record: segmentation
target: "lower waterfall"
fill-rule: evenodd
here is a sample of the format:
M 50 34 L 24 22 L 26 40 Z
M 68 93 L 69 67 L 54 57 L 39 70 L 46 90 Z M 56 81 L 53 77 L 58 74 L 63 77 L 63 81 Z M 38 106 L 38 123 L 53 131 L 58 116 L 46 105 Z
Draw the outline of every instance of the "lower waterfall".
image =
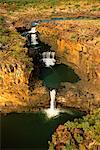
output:
M 51 97 L 50 105 L 50 109 L 53 110 L 55 109 L 55 103 L 56 91 L 54 88 L 51 92 L 50 90 L 50 99 Z
M 50 91 L 50 108 L 45 110 L 46 113 L 48 117 L 49 118 L 59 115 L 60 111 L 60 110 L 56 108 L 56 101 L 55 103 L 56 95 L 56 90 L 54 89 Z
M 69 81 L 74 83 L 74 77 L 77 82 L 79 78 L 78 77 L 74 72 L 74 71 L 67 66 L 63 64 L 56 64 L 56 56 L 55 52 L 50 49 L 47 47 L 41 46 L 41 42 L 39 40 L 38 35 L 36 29 L 36 25 L 38 24 L 34 24 L 30 31 L 24 33 L 23 35 L 26 35 L 29 45 L 29 46 L 33 48 L 30 50 L 34 51 L 35 50 L 38 55 L 38 63 L 41 64 L 42 72 L 40 70 L 41 80 L 44 80 L 44 84 L 49 90 L 50 100 L 50 104 L 48 109 L 44 109 L 43 112 L 46 113 L 47 117 L 50 118 L 57 116 L 62 113 L 68 112 L 66 113 L 70 114 L 70 112 L 66 110 L 57 108 L 56 105 L 56 92 L 58 88 L 59 87 L 61 82 L 64 82 Z M 60 73 L 63 72 L 65 73 Z M 44 76 L 43 78 L 41 77 Z M 71 76 L 72 75 L 74 76 Z

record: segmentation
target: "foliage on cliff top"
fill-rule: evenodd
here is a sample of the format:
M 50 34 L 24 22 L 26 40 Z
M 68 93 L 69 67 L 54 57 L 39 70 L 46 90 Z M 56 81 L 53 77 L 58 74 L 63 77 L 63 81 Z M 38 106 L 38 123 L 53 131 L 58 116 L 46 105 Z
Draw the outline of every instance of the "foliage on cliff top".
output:
M 66 2 L 66 0 L 40 0 L 42 1 L 38 0 L 0 0 L 0 2 L 4 2 L 3 3 L 5 2 L 10 4 L 15 3 L 19 3 L 25 5 L 26 4 L 33 3 L 37 4 L 37 3 L 41 4 L 39 3 L 51 3 L 56 4 L 62 2 Z M 67 3 L 72 2 L 81 2 L 79 1 L 83 2 L 82 0 L 67 0 Z M 84 2 L 86 2 L 93 3 L 94 1 L 94 0 L 84 0 Z M 99 0 L 95 0 L 96 1 L 94 2 L 99 2 Z
M 63 150 L 87 150 L 85 149 L 92 150 L 98 150 L 100 147 L 100 114 L 100 108 L 99 108 L 97 109 L 96 109 L 91 113 L 81 119 L 75 119 L 74 122 L 69 122 L 71 121 L 66 122 L 64 125 L 60 125 L 56 130 L 52 137 L 52 142 L 50 144 L 49 150 L 53 149 L 58 150 L 58 149 Z
M 20 8 L 24 6 L 29 6 L 27 5 L 34 7 L 34 8 L 38 8 L 42 7 L 46 9 L 51 8 L 49 7 L 54 8 L 56 6 L 67 5 L 67 4 L 71 5 L 75 5 L 73 4 L 77 5 L 78 8 L 82 2 L 84 5 L 85 3 L 88 4 L 94 4 L 95 1 L 95 4 L 100 2 L 98 1 L 100 0 L 94 0 L 96 1 L 92 0 L 83 0 L 85 1 L 81 0 L 66 0 L 68 1 L 64 0 L 40 0 L 42 1 L 38 0 L 0 0 L 0 3 L 5 5 L 6 4 L 10 6 L 11 7 L 9 8 L 14 10 Z
M 15 59 L 19 61 L 20 63 L 20 61 L 27 65 L 28 63 L 29 65 L 30 59 L 28 56 L 27 54 L 26 56 L 27 50 L 28 49 L 24 48 L 23 47 L 25 43 L 25 39 L 18 33 L 16 31 L 11 25 L 11 24 L 6 21 L 8 21 L 6 17 L 2 16 L 0 16 L 0 61 L 4 61 L 10 58 L 8 57 L 11 57 L 13 61 L 14 58 Z

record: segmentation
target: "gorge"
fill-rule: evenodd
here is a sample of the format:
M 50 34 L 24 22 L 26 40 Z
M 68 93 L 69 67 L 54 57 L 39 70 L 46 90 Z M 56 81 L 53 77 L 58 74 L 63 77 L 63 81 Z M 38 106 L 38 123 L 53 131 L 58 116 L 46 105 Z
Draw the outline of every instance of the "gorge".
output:
M 77 2 L 67 1 L 63 0 L 53 3 L 53 0 L 48 1 L 36 1 L 29 3 L 30 0 L 26 0 L 12 3 L 11 0 L 7 0 L 7 2 L 0 2 L 0 57 L 0 105 L 2 137 L 1 141 L 3 149 L 9 148 L 10 149 L 50 149 L 55 150 L 67 148 L 80 150 L 91 149 L 99 149 L 100 145 L 99 138 L 100 116 L 100 63 L 100 22 L 99 2 L 91 3 L 86 0 Z
M 26 37 L 27 37 L 27 43 L 26 47 L 28 47 L 29 51 L 29 56 L 32 57 L 34 63 L 34 55 L 32 54 L 35 54 L 35 62 L 37 66 L 36 68 L 39 67 L 37 71 L 35 68 L 35 72 L 36 72 L 40 73 L 37 78 L 37 79 L 41 78 L 44 82 L 44 84 L 48 89 L 49 94 L 51 100 L 50 101 L 49 108 L 45 109 L 41 111 L 37 111 L 33 113 L 32 112 L 28 113 L 13 113 L 13 112 L 5 116 L 2 115 L 1 119 L 2 125 L 2 134 L 3 132 L 2 139 L 2 148 L 27 148 L 42 149 L 40 148 L 48 149 L 48 141 L 51 140 L 51 136 L 58 124 L 66 122 L 68 120 L 72 120 L 75 118 L 81 118 L 85 113 L 73 108 L 69 108 L 65 109 L 61 108 L 61 109 L 56 108 L 56 101 L 55 103 L 56 97 L 56 91 L 59 89 L 61 82 L 65 82 L 68 81 L 68 78 L 74 78 L 74 82 L 78 82 L 79 78 L 74 72 L 71 68 L 66 65 L 62 64 L 56 64 L 55 53 L 54 51 L 51 51 L 49 46 L 46 46 L 46 50 L 44 47 L 45 47 L 45 43 L 41 45 L 41 41 L 39 41 L 37 33 L 35 29 L 37 27 L 32 27 L 32 29 L 31 30 L 26 32 L 26 31 L 21 34 Z M 20 130 L 21 136 L 15 131 L 14 131 L 16 127 L 16 130 Z M 15 133 L 13 134 L 10 134 L 11 130 Z M 32 136 L 31 132 L 35 132 Z M 34 74 L 34 72 L 31 77 L 32 79 Z M 16 134 L 16 135 L 15 139 L 13 135 Z M 65 76 L 64 77 L 63 72 L 65 72 Z M 68 77 L 67 72 L 69 72 L 69 76 Z M 10 128 L 10 126 L 13 126 L 14 128 Z M 29 129 L 27 133 L 27 130 L 29 128 L 30 128 L 30 132 Z M 71 82 L 71 79 L 69 79 L 69 82 Z M 26 122 L 26 121 L 28 117 L 28 122 Z M 16 125 L 20 123 L 20 126 Z M 25 138 L 22 138 L 23 134 Z M 24 124 L 24 130 L 23 127 L 23 122 Z M 40 129 L 40 125 L 41 123 L 41 127 Z M 27 141 L 26 143 L 25 145 L 25 141 Z M 41 136 L 44 135 L 46 136 Z M 13 145 L 12 143 L 13 140 Z
M 38 39 L 38 35 L 36 31 L 36 26 L 39 24 L 35 22 L 32 22 L 32 27 L 30 31 L 26 32 L 26 31 L 21 34 L 26 36 L 29 44 L 27 45 L 29 49 L 30 53 L 33 53 L 30 51 L 35 51 L 33 52 L 37 54 L 36 55 L 37 59 L 36 57 L 38 63 L 36 64 L 39 70 L 40 70 L 39 72 L 40 80 L 41 78 L 44 82 L 44 84 L 48 89 L 49 87 L 50 99 L 50 108 L 44 111 L 46 112 L 48 117 L 52 117 L 57 115 L 61 112 L 63 111 L 64 113 L 64 110 L 57 109 L 55 104 L 56 94 L 56 89 L 59 89 L 61 82 L 65 82 L 67 81 L 72 82 L 72 81 L 74 77 L 74 82 L 78 82 L 79 78 L 70 67 L 68 71 L 68 69 L 66 65 L 65 67 L 64 64 L 60 64 L 56 65 L 55 52 L 51 51 L 51 49 L 49 49 L 49 46 L 45 48 L 44 49 L 45 42 L 42 46 L 41 43 L 42 42 Z M 70 80 L 68 80 L 68 73 L 70 77 Z M 65 73 L 65 76 L 62 76 L 63 72 Z M 31 55 L 32 59 L 33 57 L 35 56 Z M 55 78 L 56 76 L 56 80 Z M 31 48 L 33 49 L 30 49 Z M 37 73 L 37 70 L 36 71 Z

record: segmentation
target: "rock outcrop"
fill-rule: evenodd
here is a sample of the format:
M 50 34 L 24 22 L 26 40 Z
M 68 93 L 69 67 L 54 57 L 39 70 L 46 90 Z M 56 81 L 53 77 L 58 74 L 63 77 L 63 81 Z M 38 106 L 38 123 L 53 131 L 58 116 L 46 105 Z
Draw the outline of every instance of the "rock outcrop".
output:
M 1 19 L 0 17 L 2 23 L 0 27 L 1 31 L 0 36 L 0 44 L 1 42 L 0 49 L 0 111 L 5 113 L 12 112 L 32 111 L 41 109 L 39 108 L 42 107 L 47 107 L 49 103 L 49 97 L 47 89 L 42 85 L 41 81 L 38 81 L 35 76 L 36 72 L 37 71 L 33 69 L 39 67 L 34 65 L 37 65 L 33 63 L 32 64 L 32 60 L 33 59 L 28 56 L 28 48 L 25 47 L 26 41 L 26 39 L 19 34 L 21 33 L 17 33 L 15 26 L 11 23 L 13 22 L 3 14 L 2 13 Z M 31 87 L 30 82 L 30 78 L 32 78 L 32 92 L 30 89 Z M 31 77 L 31 71 L 35 72 L 33 77 L 32 75 Z
M 25 38 L 21 37 L 21 35 L 17 33 L 15 29 L 9 20 L 3 15 L 2 15 L 0 19 L 1 23 L 2 23 L 0 26 L 1 31 L 0 36 L 0 42 L 3 46 L 0 49 L 0 108 L 1 112 L 5 112 L 16 111 L 21 107 L 26 107 L 29 102 L 29 91 L 28 82 L 30 74 L 30 69 L 32 66 L 31 60 L 27 55 L 27 50 L 28 49 L 24 48 L 25 40 L 26 42 Z
M 66 83 L 66 89 L 62 98 L 63 99 L 65 99 L 64 105 L 67 106 L 79 107 L 90 108 L 94 106 L 99 108 L 100 104 L 100 50 L 99 52 L 100 46 L 100 31 L 99 20 L 69 20 L 67 21 L 57 21 L 50 23 L 44 23 L 40 25 L 37 29 L 40 34 L 40 36 L 41 40 L 47 43 L 52 46 L 52 49 L 56 51 L 58 62 L 60 62 L 71 66 L 81 78 L 81 81 L 75 85 L 76 93 L 77 94 L 79 98 L 78 99 L 75 95 L 74 89 L 73 91 L 71 87 L 69 89 L 69 93 L 73 93 L 70 95 L 73 95 L 70 101 L 68 100 L 70 96 L 67 99 L 64 95 L 68 95 L 68 88 Z M 60 103 L 63 103 L 63 100 L 62 101 L 60 96 L 58 99 L 58 102 L 60 98 Z
M 26 67 L 25 69 L 26 66 L 22 64 L 22 63 L 11 57 L 10 58 L 6 58 L 5 61 L 3 57 L 1 62 L 0 60 L 0 107 L 10 106 L 11 107 L 12 105 L 12 109 L 16 107 L 14 106 L 26 106 L 26 105 L 28 101 L 28 76 L 27 76 L 25 71 Z

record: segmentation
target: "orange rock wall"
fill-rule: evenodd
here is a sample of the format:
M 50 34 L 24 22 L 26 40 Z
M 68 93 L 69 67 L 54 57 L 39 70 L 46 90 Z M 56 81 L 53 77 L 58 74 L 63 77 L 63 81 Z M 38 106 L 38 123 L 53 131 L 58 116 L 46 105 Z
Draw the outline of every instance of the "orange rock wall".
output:
M 22 107 L 26 106 L 29 99 L 28 90 L 28 75 L 26 71 L 25 70 L 26 66 L 20 62 L 19 62 L 15 59 L 9 57 L 5 59 L 5 62 L 3 58 L 3 61 L 0 61 L 0 109 L 3 110 L 3 107 L 8 106 L 10 106 L 8 107 L 10 110 L 10 107 L 15 108 L 15 107 L 20 106 L 24 106 Z M 9 110 L 8 111 L 9 113 Z
M 42 24 L 37 28 L 40 33 L 41 36 L 40 36 L 42 40 L 49 44 L 56 52 L 61 61 L 62 62 L 70 65 L 80 74 L 82 78 L 89 80 L 91 80 L 100 79 L 100 49 L 100 36 L 99 38 L 100 30 L 99 22 L 98 20 L 96 21 L 92 20 L 88 21 L 81 20 L 79 21 L 62 21 L 51 23 L 47 23 Z

